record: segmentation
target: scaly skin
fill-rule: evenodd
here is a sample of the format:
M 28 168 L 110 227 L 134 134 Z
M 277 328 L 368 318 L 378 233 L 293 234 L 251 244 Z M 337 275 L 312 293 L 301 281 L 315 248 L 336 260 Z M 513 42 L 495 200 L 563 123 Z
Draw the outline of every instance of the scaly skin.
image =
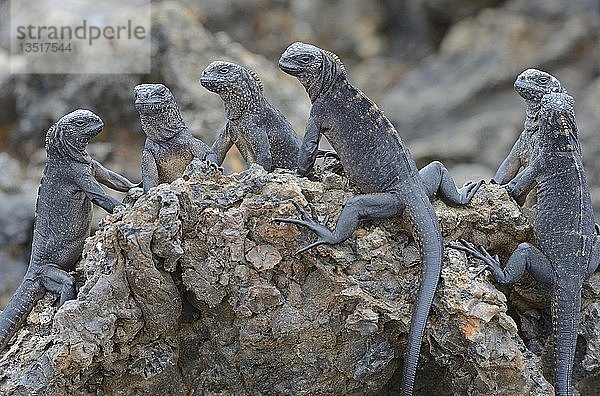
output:
M 147 137 L 142 155 L 142 180 L 144 191 L 147 192 L 150 188 L 162 183 L 169 183 L 182 176 L 187 166 L 195 157 L 212 163 L 216 163 L 216 157 L 211 148 L 200 140 L 193 137 L 186 126 L 174 97 L 168 88 L 161 84 L 141 84 L 134 87 L 135 97 L 135 105 L 140 117 L 142 129 Z
M 538 140 L 539 119 L 538 114 L 542 97 L 546 94 L 553 92 L 559 92 L 566 93 L 560 82 L 553 76 L 545 72 L 535 69 L 527 69 L 520 74 L 516 79 L 514 85 L 515 91 L 525 100 L 526 106 L 526 118 L 524 124 L 524 128 L 508 155 L 503 161 L 496 172 L 494 179 L 495 183 L 504 184 L 509 183 L 517 174 L 520 169 L 527 166 L 529 162 L 537 153 L 539 149 L 536 144 Z
M 600 256 L 600 245 L 595 230 L 590 194 L 583 166 L 573 107 L 573 98 L 564 93 L 551 93 L 544 96 L 540 102 L 538 142 L 539 154 L 507 185 L 510 195 L 517 199 L 522 198 L 535 186 L 537 191 L 537 209 L 534 227 L 534 233 L 537 247 L 523 242 L 510 257 L 505 268 L 501 268 L 497 255 L 493 258 L 483 247 L 477 248 L 465 241 L 455 247 L 483 260 L 498 282 L 506 284 L 516 282 L 527 269 L 536 280 L 552 286 L 552 314 L 555 343 L 555 388 L 557 396 L 572 395 L 571 375 L 579 325 L 582 283 L 597 269 Z
M 417 169 L 412 157 L 396 130 L 375 104 L 349 82 L 343 65 L 336 55 L 311 45 L 297 42 L 289 46 L 280 58 L 279 65 L 283 71 L 298 78 L 305 88 L 312 102 L 312 106 L 299 156 L 298 173 L 304 175 L 312 166 L 316 157 L 321 134 L 325 135 L 336 151 L 349 178 L 364 194 L 350 198 L 341 213 L 333 231 L 317 220 L 315 216 L 310 216 L 295 202 L 302 219 L 276 217 L 275 221 L 295 224 L 307 227 L 318 235 L 318 240 L 300 250 L 302 252 L 322 244 L 338 244 L 350 237 L 362 219 L 379 219 L 401 215 L 407 216 L 412 227 L 415 240 L 420 250 L 423 264 L 421 282 L 412 317 L 404 368 L 404 395 L 412 395 L 420 347 L 429 311 L 440 275 L 443 249 L 443 243 L 438 222 L 429 199 L 435 194 L 448 202 L 459 205 L 469 201 L 481 183 L 472 183 L 457 192 L 454 182 L 440 162 L 432 163 L 420 173 Z
M 93 160 L 86 151 L 87 142 L 102 130 L 103 124 L 101 119 L 91 111 L 79 109 L 64 116 L 49 129 L 46 139 L 47 161 L 38 191 L 31 258 L 28 269 L 23 281 L 5 308 L 0 314 L 0 352 L 4 349 L 25 320 L 36 302 L 47 291 L 60 294 L 60 304 L 75 297 L 77 292 L 75 280 L 69 273 L 74 267 L 82 252 L 85 239 L 89 236 L 92 216 L 92 203 L 98 205 L 110 213 L 120 202 L 105 193 L 99 182 L 117 190 L 125 192 L 136 186 L 125 178 L 105 168 L 98 162 Z
M 268 171 L 279 168 L 295 169 L 299 149 L 301 141 L 284 115 L 265 98 L 263 91 L 263 85 L 255 73 L 237 64 L 220 61 L 214 61 L 203 71 L 200 80 L 201 85 L 210 91 L 219 94 L 223 102 L 227 120 L 212 148 L 217 156 L 217 163 L 221 165 L 229 149 L 235 144 L 247 164 L 257 163 Z

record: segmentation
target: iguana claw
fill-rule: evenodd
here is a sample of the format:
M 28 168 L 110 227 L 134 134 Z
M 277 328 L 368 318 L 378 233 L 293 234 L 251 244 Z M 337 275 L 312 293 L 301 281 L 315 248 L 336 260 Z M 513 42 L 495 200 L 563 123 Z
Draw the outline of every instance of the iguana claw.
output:
M 315 207 L 311 204 L 308 205 L 311 211 L 310 214 L 295 201 L 291 201 L 300 215 L 301 219 L 291 218 L 274 218 L 274 221 L 282 223 L 287 223 L 294 224 L 308 228 L 315 233 L 318 237 L 317 241 L 302 248 L 297 251 L 296 254 L 302 253 L 317 246 L 325 244 L 330 244 L 334 243 L 333 233 L 326 225 L 329 216 L 326 216 L 323 222 L 320 222 L 316 213 Z
M 502 270 L 501 269 L 498 255 L 492 256 L 490 254 L 482 245 L 477 249 L 474 245 L 463 239 L 460 239 L 458 244 L 451 244 L 450 247 L 467 253 L 483 261 L 486 266 L 477 273 L 478 276 L 487 269 L 491 270 L 495 273 Z

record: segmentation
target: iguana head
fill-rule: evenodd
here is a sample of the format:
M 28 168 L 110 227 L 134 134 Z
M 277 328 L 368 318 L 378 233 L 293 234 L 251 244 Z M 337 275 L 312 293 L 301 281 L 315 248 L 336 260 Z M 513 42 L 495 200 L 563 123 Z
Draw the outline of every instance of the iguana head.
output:
M 548 138 L 555 150 L 568 151 L 575 149 L 579 150 L 579 144 L 578 140 L 574 109 L 574 98 L 565 93 L 550 93 L 543 96 L 541 100 L 541 104 L 539 112 L 540 130 L 545 137 Z
M 139 84 L 134 88 L 135 98 L 135 106 L 139 114 L 143 131 L 151 140 L 158 141 L 164 141 L 169 139 L 178 134 L 181 129 L 186 127 L 177 104 L 173 95 L 169 89 L 162 84 Z
M 90 162 L 90 158 L 86 150 L 87 145 L 91 139 L 101 132 L 104 124 L 100 117 L 88 110 L 78 109 L 59 119 L 48 131 L 46 137 L 46 149 L 49 157 L 66 157 L 82 162 Z
M 163 112 L 170 107 L 178 107 L 170 90 L 162 84 L 139 84 L 134 88 L 135 98 L 135 104 L 137 111 L 141 114 L 146 114 L 159 113 Z
M 339 76 L 346 77 L 346 72 L 344 66 L 338 57 L 333 53 L 319 48 L 313 45 L 300 42 L 295 42 L 288 47 L 281 56 L 279 62 L 279 67 L 285 72 L 297 78 L 303 85 L 313 100 L 324 90 L 330 86 Z
M 526 100 L 540 101 L 544 95 L 553 92 L 562 92 L 566 93 L 557 79 L 548 73 L 535 69 L 527 69 L 518 76 L 514 84 L 514 87 L 518 94 Z
M 253 104 L 255 104 L 262 98 L 263 84 L 255 73 L 237 64 L 223 61 L 214 61 L 203 71 L 199 81 L 203 87 L 212 92 L 219 94 L 223 100 L 228 118 L 233 119 L 238 118 L 246 111 L 256 108 Z

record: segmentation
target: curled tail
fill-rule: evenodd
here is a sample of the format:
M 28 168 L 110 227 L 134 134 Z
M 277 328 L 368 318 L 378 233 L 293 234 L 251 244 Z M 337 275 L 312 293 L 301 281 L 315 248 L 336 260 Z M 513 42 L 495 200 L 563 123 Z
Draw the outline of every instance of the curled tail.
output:
M 406 212 L 413 227 L 413 234 L 421 253 L 422 267 L 420 285 L 413 309 L 407 348 L 405 354 L 403 372 L 403 395 L 408 396 L 412 395 L 415 379 L 421 344 L 429 312 L 441 272 L 443 245 L 440 228 L 432 206 L 426 196 L 421 199 L 416 198 L 414 202 L 408 205 Z
M 576 287 L 569 289 L 559 286 L 555 292 L 552 305 L 554 337 L 555 337 L 555 392 L 556 396 L 572 396 L 571 383 L 572 369 L 575 352 L 578 333 L 580 316 L 581 294 L 580 295 L 581 283 L 578 288 Z
M 10 340 L 22 325 L 35 304 L 44 294 L 45 290 L 39 282 L 26 278 L 21 284 L 16 291 L 5 308 L 0 314 L 0 352 L 4 350 Z

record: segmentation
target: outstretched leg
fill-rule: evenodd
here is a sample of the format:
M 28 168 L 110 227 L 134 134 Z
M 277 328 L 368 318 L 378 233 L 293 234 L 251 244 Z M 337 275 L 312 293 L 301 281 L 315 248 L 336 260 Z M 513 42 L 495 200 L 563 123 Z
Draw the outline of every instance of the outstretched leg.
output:
M 300 215 L 300 219 L 290 218 L 274 218 L 276 222 L 290 223 L 306 227 L 316 233 L 318 237 L 317 241 L 299 250 L 297 253 L 303 252 L 317 246 L 324 244 L 337 244 L 349 238 L 358 227 L 360 221 L 370 219 L 387 218 L 401 214 L 404 208 L 404 205 L 396 194 L 390 193 L 377 193 L 354 196 L 350 198 L 344 207 L 339 217 L 334 230 L 330 230 L 326 225 L 327 220 L 320 222 L 311 207 L 312 212 L 311 216 L 295 202 L 293 202 Z
M 554 284 L 555 279 L 551 264 L 545 256 L 537 249 L 529 243 L 521 243 L 509 258 L 505 268 L 501 268 L 499 260 L 497 255 L 491 256 L 484 247 L 478 249 L 470 243 L 464 240 L 460 240 L 460 244 L 451 245 L 453 248 L 464 251 L 483 261 L 486 265 L 485 269 L 490 269 L 499 283 L 508 284 L 514 283 L 522 277 L 525 270 L 528 270 L 537 281 L 547 284 Z
M 457 189 L 454 180 L 444 165 L 438 161 L 434 161 L 423 168 L 418 172 L 426 189 L 427 195 L 430 199 L 435 195 L 447 204 L 452 205 L 464 205 L 470 201 L 484 181 L 482 180 L 475 182 L 471 181 L 466 183 L 462 188 Z

